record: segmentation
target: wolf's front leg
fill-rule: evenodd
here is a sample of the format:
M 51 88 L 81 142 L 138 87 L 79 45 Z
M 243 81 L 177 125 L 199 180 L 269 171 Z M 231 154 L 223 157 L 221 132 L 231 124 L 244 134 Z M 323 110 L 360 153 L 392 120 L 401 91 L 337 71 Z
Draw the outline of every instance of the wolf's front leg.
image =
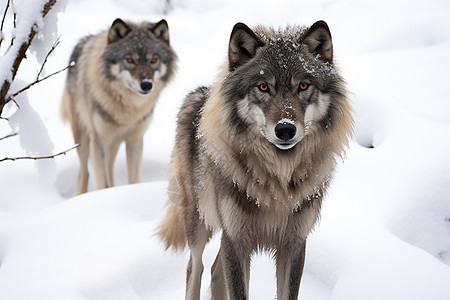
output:
M 210 286 L 211 292 L 211 300 L 227 300 L 227 297 L 228 298 L 224 280 L 224 271 L 223 271 L 221 250 L 220 249 L 213 264 L 211 268 L 211 282 Z
M 109 177 L 108 167 L 109 165 L 109 147 L 105 146 L 105 141 L 101 140 L 99 136 L 94 134 L 94 135 L 91 139 L 90 147 L 90 151 L 92 156 L 92 162 L 93 162 L 96 179 L 96 184 L 98 189 L 101 189 L 111 187 L 111 181 Z
M 80 145 L 77 149 L 78 154 L 80 163 L 80 167 L 78 179 L 77 194 L 86 193 L 88 188 L 89 175 L 88 166 L 90 143 L 89 137 L 86 131 L 79 130 L 75 138 L 76 143 Z
M 107 158 L 108 156 L 107 169 L 109 181 L 111 187 L 115 185 L 114 182 L 114 164 L 120 145 L 121 141 L 119 140 L 115 140 L 110 143 Z
M 299 289 L 305 261 L 305 252 L 306 240 L 300 239 L 297 241 L 292 241 L 283 245 L 277 249 L 276 256 L 277 295 L 277 300 L 296 300 L 298 297 Z
M 249 285 L 250 253 L 239 240 L 233 240 L 223 231 L 222 236 L 220 252 L 226 288 L 228 292 L 229 300 L 245 300 L 249 299 Z
M 143 136 L 128 138 L 126 141 L 126 154 L 127 160 L 128 182 L 130 184 L 139 183 L 140 181 L 141 166 L 142 162 L 143 150 Z

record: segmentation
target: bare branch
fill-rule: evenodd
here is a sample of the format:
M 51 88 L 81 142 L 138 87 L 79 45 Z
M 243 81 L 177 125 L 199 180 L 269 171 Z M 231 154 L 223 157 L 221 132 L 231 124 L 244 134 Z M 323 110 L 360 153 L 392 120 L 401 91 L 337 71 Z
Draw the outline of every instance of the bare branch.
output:
M 6 102 L 12 101 L 14 97 L 27 90 L 34 85 L 47 79 L 64 71 L 71 67 L 71 65 L 69 65 L 60 70 L 48 75 L 49 76 L 43 77 L 45 78 L 38 79 L 31 83 L 26 86 L 13 94 L 6 99 Z M 16 105 L 18 105 L 17 102 Z
M 16 29 L 16 26 L 17 22 L 16 24 L 17 19 L 17 15 L 15 11 L 13 11 L 13 21 L 14 29 Z M 13 0 L 10 0 L 13 7 L 14 7 L 14 5 Z
M 19 110 L 20 108 L 20 106 L 17 101 L 13 98 L 12 97 L 9 101 L 8 99 L 8 102 L 13 102 Z M 4 117 L 0 115 L 0 120 L 10 121 L 9 120 L 9 118 L 5 117 Z
M 9 134 L 5 136 L 0 138 L 0 140 L 2 140 L 12 137 L 17 136 L 18 133 L 11 133 L 13 134 Z
M 7 0 L 6 8 L 5 8 L 1 24 L 0 30 L 2 31 L 4 27 L 4 24 L 6 17 L 10 4 L 10 0 Z
M 57 156 L 66 155 L 66 153 L 80 146 L 78 144 L 69 149 L 56 154 L 46 156 L 30 157 L 32 156 L 22 157 L 15 157 L 11 158 L 7 157 L 0 159 L 0 163 L 1 162 L 9 160 L 11 161 L 22 160 L 27 160 L 25 159 L 31 160 L 50 159 L 57 157 Z
M 58 37 L 54 43 L 52 47 L 47 54 L 37 75 L 36 80 L 37 81 L 38 81 L 41 74 L 42 73 L 46 63 L 48 59 L 51 54 L 59 44 L 60 42 L 60 37 Z
M 10 0 L 13 7 L 13 26 L 15 31 L 17 27 L 17 14 L 14 10 L 14 5 L 13 0 Z M 10 47 L 12 47 L 13 44 L 15 39 L 15 36 L 13 36 L 10 43 Z
M 0 30 L 0 34 L 2 35 L 0 39 L 0 47 L 3 40 L 3 32 L 4 24 L 7 14 L 10 4 L 10 0 L 7 0 L 7 4 L 5 9 L 1 23 Z
M 20 105 L 18 103 L 15 99 L 11 97 L 12 98 L 8 100 L 8 102 L 12 101 L 16 106 L 19 110 L 20 109 Z

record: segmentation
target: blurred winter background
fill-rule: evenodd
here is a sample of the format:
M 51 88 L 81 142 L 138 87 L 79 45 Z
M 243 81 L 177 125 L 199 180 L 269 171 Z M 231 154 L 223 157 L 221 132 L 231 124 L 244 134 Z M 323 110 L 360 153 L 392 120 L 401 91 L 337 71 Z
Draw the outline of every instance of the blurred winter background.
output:
M 124 148 L 120 148 L 115 169 L 117 188 L 95 192 L 93 177 L 90 183 L 90 193 L 75 197 L 78 166 L 76 150 L 49 160 L 0 161 L 0 300 L 183 299 L 188 251 L 178 254 L 165 251 L 154 233 L 165 211 L 168 162 L 174 141 L 175 117 L 184 95 L 198 85 L 211 83 L 226 55 L 229 34 L 235 22 L 243 22 L 250 26 L 261 24 L 278 27 L 296 23 L 306 25 L 322 19 L 328 23 L 333 37 L 336 62 L 347 81 L 355 111 L 356 136 L 349 149 L 345 160 L 340 162 L 332 188 L 325 202 L 321 222 L 310 236 L 300 299 L 336 299 L 349 300 L 450 299 L 450 82 L 450 2 L 446 0 L 412 1 L 400 0 L 361 1 L 353 0 L 324 0 L 238 1 L 184 0 L 158 1 L 136 0 L 58 1 L 44 21 L 35 10 L 44 0 L 14 0 L 3 24 L 0 65 L 0 79 L 8 76 L 7 58 L 10 39 L 21 35 L 20 25 L 37 23 L 38 33 L 11 88 L 13 93 L 34 80 L 47 53 L 58 36 L 60 43 L 46 63 L 44 74 L 50 74 L 66 66 L 73 47 L 81 37 L 107 29 L 115 18 L 157 21 L 164 17 L 169 24 L 172 45 L 179 56 L 179 71 L 175 80 L 163 93 L 156 108 L 154 119 L 145 137 L 142 184 L 127 186 Z M 60 121 L 59 104 L 66 74 L 61 73 L 30 88 L 5 107 L 0 122 L 0 138 L 13 133 L 18 135 L 0 141 L 0 159 L 5 157 L 49 155 L 69 149 L 73 144 L 70 126 Z M 250 295 L 251 299 L 276 299 L 274 265 L 269 256 L 262 254 L 254 257 L 251 274 Z M 209 270 L 218 248 L 217 236 L 207 247 L 204 256 L 205 268 L 201 299 L 208 299 Z M 17 14 L 17 29 L 13 28 L 13 11 Z M 4 11 L 7 1 L 0 0 L 0 12 Z

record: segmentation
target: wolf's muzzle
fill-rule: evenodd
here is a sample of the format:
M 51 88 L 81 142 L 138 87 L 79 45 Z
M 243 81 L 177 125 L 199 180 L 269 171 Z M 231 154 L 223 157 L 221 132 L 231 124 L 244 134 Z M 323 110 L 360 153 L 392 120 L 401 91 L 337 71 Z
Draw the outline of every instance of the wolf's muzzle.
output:
M 295 135 L 297 130 L 295 126 L 293 124 L 282 122 L 284 123 L 278 123 L 275 128 L 275 136 L 281 140 L 287 141 L 292 139 Z
M 152 81 L 147 79 L 143 79 L 145 80 L 142 80 L 140 86 L 143 92 L 148 92 L 152 89 L 153 85 Z

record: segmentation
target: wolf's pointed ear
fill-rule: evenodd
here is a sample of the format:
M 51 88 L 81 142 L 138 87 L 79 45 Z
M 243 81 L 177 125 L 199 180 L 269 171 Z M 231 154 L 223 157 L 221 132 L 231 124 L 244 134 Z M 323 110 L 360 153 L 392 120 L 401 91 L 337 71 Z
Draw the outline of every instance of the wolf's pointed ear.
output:
M 264 45 L 259 39 L 256 35 L 249 27 L 242 23 L 237 23 L 234 27 L 231 34 L 229 45 L 228 57 L 229 61 L 229 70 L 232 71 L 249 60 L 254 57 L 258 48 Z
M 113 23 L 110 28 L 108 34 L 108 43 L 112 43 L 124 38 L 128 35 L 131 31 L 130 27 L 122 20 L 118 17 Z
M 333 59 L 333 48 L 331 34 L 328 26 L 326 22 L 322 21 L 318 21 L 312 25 L 304 35 L 302 39 L 304 44 L 306 44 L 310 53 L 319 54 L 319 59 L 323 61 L 332 63 Z
M 151 30 L 155 35 L 158 39 L 160 39 L 164 41 L 168 44 L 170 43 L 169 33 L 168 24 L 165 19 L 163 19 L 159 21 L 159 22 L 152 26 Z

